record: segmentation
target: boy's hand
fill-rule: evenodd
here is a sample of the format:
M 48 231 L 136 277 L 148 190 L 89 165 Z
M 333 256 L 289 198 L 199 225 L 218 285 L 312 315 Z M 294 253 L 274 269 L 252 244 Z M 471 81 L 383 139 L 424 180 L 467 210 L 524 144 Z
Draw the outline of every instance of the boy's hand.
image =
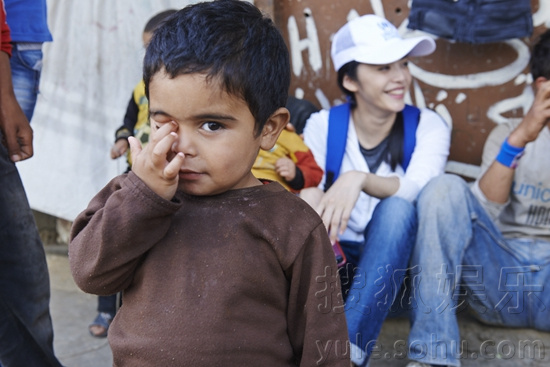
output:
M 128 139 L 130 146 L 133 161 L 132 166 L 132 171 L 152 190 L 160 196 L 167 200 L 171 200 L 177 191 L 179 178 L 179 170 L 183 163 L 184 159 L 184 154 L 180 152 L 174 155 L 171 148 L 178 138 L 176 131 L 177 125 L 173 122 L 162 125 L 156 132 L 151 135 L 150 141 L 143 150 L 140 143 L 134 136 Z M 171 155 L 173 157 L 170 162 Z
M 521 123 L 517 127 L 510 135 L 508 138 L 508 143 L 513 146 L 520 147 L 525 147 L 526 144 L 537 139 L 538 136 L 545 126 L 548 126 L 550 119 L 550 80 L 543 81 L 537 81 L 537 85 L 538 87 L 533 104 Z
M 286 157 L 282 157 L 276 161 L 275 168 L 276 172 L 287 181 L 291 181 L 295 178 L 296 174 L 296 168 L 295 164 L 290 158 Z
M 119 158 L 121 156 L 127 151 L 129 147 L 129 143 L 128 140 L 124 139 L 120 139 L 114 143 L 110 152 L 112 160 L 113 159 Z

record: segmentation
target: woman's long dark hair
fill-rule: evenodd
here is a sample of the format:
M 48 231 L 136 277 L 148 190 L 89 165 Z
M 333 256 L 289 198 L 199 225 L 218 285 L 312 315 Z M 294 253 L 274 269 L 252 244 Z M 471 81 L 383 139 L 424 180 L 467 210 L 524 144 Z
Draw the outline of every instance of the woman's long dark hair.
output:
M 403 158 L 404 122 L 402 112 L 398 112 L 388 138 L 388 143 L 384 158 L 384 162 L 390 165 L 392 171 L 395 171 L 397 165 L 401 163 Z M 354 81 L 358 81 L 357 74 L 357 70 L 359 63 L 355 61 L 352 61 L 342 66 L 338 71 L 337 78 L 338 85 L 346 96 L 350 104 L 350 108 L 354 109 L 357 105 L 354 93 L 346 89 L 343 84 L 344 77 L 347 76 Z

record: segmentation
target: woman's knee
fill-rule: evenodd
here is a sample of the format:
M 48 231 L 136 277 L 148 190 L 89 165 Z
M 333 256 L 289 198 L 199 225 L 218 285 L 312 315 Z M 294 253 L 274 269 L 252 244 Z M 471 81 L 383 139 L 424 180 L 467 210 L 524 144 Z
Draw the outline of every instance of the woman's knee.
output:
M 374 231 L 375 233 L 382 232 L 386 238 L 410 238 L 414 236 L 417 226 L 417 217 L 416 208 L 414 204 L 402 198 L 396 197 L 390 197 L 380 201 L 375 209 L 368 228 L 370 232 Z
M 414 204 L 407 200 L 399 197 L 392 196 L 384 199 L 379 202 L 376 207 L 373 216 L 380 215 L 386 216 L 390 219 L 395 218 L 399 221 L 403 218 L 414 217 L 416 212 Z
M 397 225 L 408 223 L 412 224 L 416 223 L 416 208 L 414 204 L 409 201 L 399 197 L 392 196 L 380 201 L 374 210 L 372 220 L 376 221 L 380 221 L 388 224 L 393 223 Z

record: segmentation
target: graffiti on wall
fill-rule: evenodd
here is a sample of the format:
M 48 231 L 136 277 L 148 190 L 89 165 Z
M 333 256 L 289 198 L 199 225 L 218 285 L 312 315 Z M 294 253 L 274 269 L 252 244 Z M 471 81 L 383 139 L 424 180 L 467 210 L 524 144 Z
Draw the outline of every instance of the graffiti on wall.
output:
M 519 119 L 527 112 L 534 98 L 531 86 L 532 80 L 528 68 L 530 45 L 536 35 L 550 27 L 550 1 L 532 1 L 534 32 L 532 39 L 513 39 L 490 45 L 478 45 L 458 44 L 432 36 L 436 41 L 438 49 L 431 57 L 414 60 L 409 64 L 414 80 L 407 102 L 422 107 L 428 107 L 438 112 L 453 129 L 453 136 L 450 160 L 446 170 L 468 177 L 474 177 L 478 174 L 483 142 L 493 126 L 507 121 Z M 289 46 L 293 76 L 291 91 L 296 97 L 309 99 L 323 109 L 341 102 L 342 96 L 336 85 L 336 75 L 330 59 L 330 43 L 332 34 L 346 21 L 367 13 L 373 13 L 386 18 L 396 25 L 403 37 L 417 36 L 418 32 L 407 29 L 407 18 L 410 2 L 397 0 L 391 1 L 370 0 L 369 4 L 359 3 L 351 9 L 328 3 L 310 3 L 297 11 L 290 5 L 284 31 Z

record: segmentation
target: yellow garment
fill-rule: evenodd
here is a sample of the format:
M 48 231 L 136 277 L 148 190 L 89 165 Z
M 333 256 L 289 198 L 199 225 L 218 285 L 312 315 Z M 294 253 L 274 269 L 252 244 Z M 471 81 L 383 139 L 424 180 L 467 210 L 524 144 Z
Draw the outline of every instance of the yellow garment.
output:
M 255 177 L 261 179 L 266 179 L 279 182 L 289 191 L 293 191 L 288 184 L 285 179 L 276 172 L 275 167 L 277 160 L 283 157 L 287 157 L 291 159 L 302 172 L 304 177 L 305 187 L 316 186 L 322 177 L 322 170 L 317 166 L 309 149 L 305 144 L 300 136 L 295 133 L 285 129 L 281 133 L 274 147 L 270 151 L 260 150 L 258 155 L 252 168 L 252 172 Z
M 134 89 L 133 94 L 133 98 L 135 103 L 138 108 L 138 112 L 137 119 L 133 132 L 135 137 L 141 142 L 142 148 L 148 143 L 151 130 L 150 128 L 148 112 L 148 100 L 145 94 L 145 85 L 143 80 L 138 83 Z M 130 151 L 128 149 L 127 160 L 130 167 L 132 163 Z

